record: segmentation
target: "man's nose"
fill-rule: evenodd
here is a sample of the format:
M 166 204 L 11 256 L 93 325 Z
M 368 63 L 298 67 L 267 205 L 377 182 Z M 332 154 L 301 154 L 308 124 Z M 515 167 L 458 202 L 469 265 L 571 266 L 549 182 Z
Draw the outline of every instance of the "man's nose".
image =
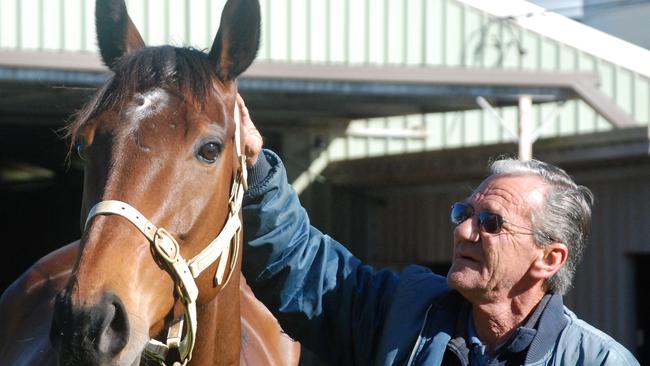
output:
M 457 225 L 454 230 L 455 243 L 462 242 L 478 242 L 480 238 L 480 230 L 478 217 L 473 216 Z

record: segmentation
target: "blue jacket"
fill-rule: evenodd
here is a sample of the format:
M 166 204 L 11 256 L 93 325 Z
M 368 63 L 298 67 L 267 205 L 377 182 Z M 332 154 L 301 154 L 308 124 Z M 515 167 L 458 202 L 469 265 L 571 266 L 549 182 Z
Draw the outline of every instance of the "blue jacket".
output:
M 257 297 L 273 312 L 286 332 L 329 363 L 335 365 L 420 365 L 465 364 L 454 345 L 459 333 L 459 324 L 466 324 L 461 309 L 468 308 L 468 302 L 447 286 L 446 279 L 421 266 L 409 266 L 398 274 L 387 270 L 377 271 L 361 262 L 339 243 L 311 226 L 308 217 L 292 187 L 288 184 L 284 168 L 279 158 L 267 149 L 251 172 L 250 187 L 244 201 L 244 220 L 245 240 L 243 272 Z M 526 365 L 639 365 L 631 353 L 610 337 L 579 319 L 563 305 L 561 297 L 553 295 L 541 315 L 535 335 L 525 356 Z

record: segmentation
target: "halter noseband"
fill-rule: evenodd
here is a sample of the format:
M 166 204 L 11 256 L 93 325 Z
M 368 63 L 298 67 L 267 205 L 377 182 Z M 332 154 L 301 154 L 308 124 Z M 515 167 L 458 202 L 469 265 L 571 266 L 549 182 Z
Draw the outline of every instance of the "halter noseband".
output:
M 241 134 L 239 108 L 235 103 L 235 144 L 240 166 L 233 180 L 229 202 L 229 214 L 226 223 L 216 238 L 211 242 L 194 258 L 186 260 L 180 255 L 180 246 L 173 236 L 162 227 L 158 228 L 135 208 L 125 202 L 114 200 L 101 201 L 91 209 L 86 220 L 84 230 L 86 229 L 93 218 L 98 215 L 119 215 L 131 222 L 150 241 L 153 255 L 163 263 L 175 283 L 177 292 L 185 308 L 184 317 L 169 327 L 166 344 L 152 338 L 145 347 L 145 355 L 154 359 L 163 365 L 170 350 L 176 350 L 181 361 L 173 364 L 186 365 L 191 358 L 195 342 L 197 327 L 196 301 L 199 290 L 194 280 L 208 267 L 217 261 L 217 268 L 214 281 L 216 285 L 226 286 L 232 276 L 239 254 L 241 223 L 239 216 L 244 193 L 247 188 L 246 158 L 241 149 Z M 187 323 L 185 327 L 185 337 L 183 337 L 183 321 Z M 226 273 L 226 264 L 229 264 L 227 277 L 223 280 Z M 229 263 L 226 260 L 231 253 Z

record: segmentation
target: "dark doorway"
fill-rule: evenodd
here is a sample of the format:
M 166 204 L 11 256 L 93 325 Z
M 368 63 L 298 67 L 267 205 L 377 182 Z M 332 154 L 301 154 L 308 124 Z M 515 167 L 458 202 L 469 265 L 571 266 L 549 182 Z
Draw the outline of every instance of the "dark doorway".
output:
M 83 176 L 83 170 L 79 165 L 66 163 L 68 149 L 66 141 L 57 130 L 56 125 L 44 126 L 28 126 L 4 122 L 0 127 L 0 230 L 3 236 L 3 246 L 5 250 L 13 252 L 5 261 L 0 279 L 0 288 L 2 292 L 30 266 L 37 260 L 51 251 L 79 238 L 80 232 L 79 221 Z
M 650 268 L 650 254 L 636 256 L 635 261 L 635 289 L 637 301 L 636 307 L 637 311 L 637 344 L 636 355 L 641 365 L 650 365 L 650 314 L 647 309 L 650 309 L 650 293 L 647 288 L 647 284 L 650 283 L 650 273 L 647 268 Z

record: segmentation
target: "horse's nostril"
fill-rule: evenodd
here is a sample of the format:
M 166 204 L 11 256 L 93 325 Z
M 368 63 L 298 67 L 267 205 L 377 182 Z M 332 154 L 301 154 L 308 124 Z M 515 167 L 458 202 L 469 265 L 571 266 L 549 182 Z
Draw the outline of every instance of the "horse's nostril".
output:
M 111 364 L 115 358 L 127 345 L 129 337 L 129 324 L 125 307 L 121 300 L 114 294 L 108 293 L 95 305 L 89 307 L 77 306 L 70 297 L 62 293 L 55 299 L 54 313 L 50 330 L 50 337 L 52 345 L 59 352 L 60 364 L 70 365 Z
M 128 321 L 125 309 L 119 298 L 115 297 L 105 303 L 103 318 L 103 322 L 98 330 L 98 337 L 96 345 L 98 353 L 113 356 L 120 352 L 126 345 L 128 341 Z

